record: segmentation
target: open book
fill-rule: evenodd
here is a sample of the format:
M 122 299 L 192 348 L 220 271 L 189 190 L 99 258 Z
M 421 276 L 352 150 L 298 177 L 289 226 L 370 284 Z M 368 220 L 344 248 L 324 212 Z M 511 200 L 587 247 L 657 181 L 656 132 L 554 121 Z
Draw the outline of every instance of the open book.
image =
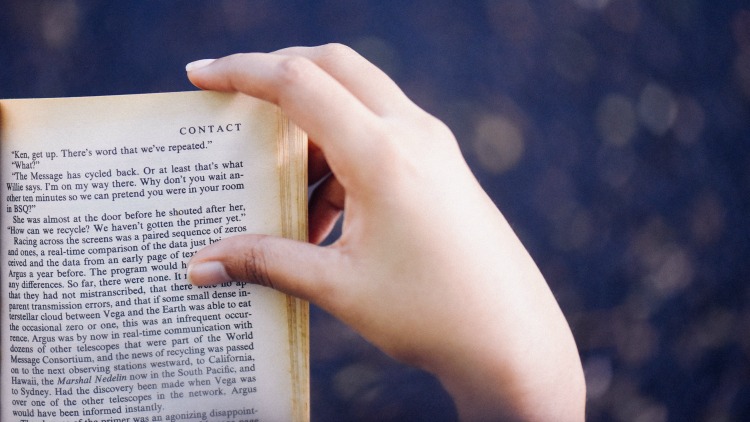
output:
M 192 287 L 186 280 L 186 262 L 195 251 L 222 238 L 243 233 L 260 233 L 302 239 L 306 236 L 307 138 L 272 105 L 243 95 L 202 92 L 55 99 L 0 100 L 0 180 L 2 187 L 0 273 L 1 330 L 0 403 L 3 421 L 284 421 L 309 419 L 308 321 L 307 304 L 264 287 L 235 283 L 203 288 Z

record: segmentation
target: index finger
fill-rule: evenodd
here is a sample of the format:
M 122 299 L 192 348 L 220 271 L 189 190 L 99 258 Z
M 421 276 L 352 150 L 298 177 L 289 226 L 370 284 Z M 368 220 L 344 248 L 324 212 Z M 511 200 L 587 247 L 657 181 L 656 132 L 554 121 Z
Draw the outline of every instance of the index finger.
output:
M 240 92 L 278 104 L 291 120 L 304 129 L 323 151 L 332 170 L 339 175 L 340 182 L 346 186 L 353 175 L 362 173 L 368 179 L 372 173 L 367 170 L 378 155 L 379 132 L 382 128 L 379 117 L 338 81 L 310 60 L 304 57 L 265 53 L 247 53 L 228 56 L 214 61 L 207 65 L 189 70 L 188 77 L 198 88 L 229 92 Z
M 276 51 L 272 54 L 299 56 L 308 58 L 334 78 L 377 115 L 384 116 L 392 114 L 400 114 L 411 108 L 416 107 L 392 79 L 387 74 L 349 47 L 339 44 L 329 44 L 324 46 L 314 47 L 291 47 Z

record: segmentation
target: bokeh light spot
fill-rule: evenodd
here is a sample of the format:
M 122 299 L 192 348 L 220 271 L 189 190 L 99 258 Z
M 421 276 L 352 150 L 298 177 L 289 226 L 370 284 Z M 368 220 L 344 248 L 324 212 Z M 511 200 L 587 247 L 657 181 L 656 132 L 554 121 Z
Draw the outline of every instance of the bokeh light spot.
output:
M 611 0 L 574 0 L 575 4 L 582 8 L 587 9 L 600 10 L 605 8 L 610 1 Z
M 652 134 L 659 136 L 664 135 L 672 126 L 676 118 L 678 109 L 677 104 L 671 91 L 662 85 L 653 82 L 646 85 L 641 93 L 638 104 L 638 115 L 641 122 Z
M 672 245 L 658 252 L 660 252 L 647 277 L 647 281 L 655 290 L 659 294 L 665 297 L 670 296 L 684 289 L 692 281 L 693 275 L 693 267 L 686 251 L 682 248 Z
M 473 145 L 475 153 L 483 169 L 493 173 L 502 173 L 514 167 L 522 157 L 524 150 L 524 140 L 523 133 L 519 125 L 507 117 L 501 116 L 490 116 L 480 119 L 475 128 L 475 133 Z
M 334 378 L 333 383 L 334 388 L 338 396 L 350 401 L 354 396 L 361 395 L 378 384 L 378 382 L 382 377 L 382 373 L 375 368 L 361 364 L 352 364 L 339 371 Z
M 613 375 L 613 370 L 610 358 L 597 356 L 585 360 L 583 364 L 584 373 L 586 381 L 587 395 L 589 399 L 597 399 L 604 395 L 610 387 Z
M 43 37 L 48 46 L 58 49 L 63 49 L 72 43 L 78 31 L 79 10 L 76 2 L 69 0 L 63 0 L 54 2 L 46 2 L 42 10 L 41 23 L 41 29 Z

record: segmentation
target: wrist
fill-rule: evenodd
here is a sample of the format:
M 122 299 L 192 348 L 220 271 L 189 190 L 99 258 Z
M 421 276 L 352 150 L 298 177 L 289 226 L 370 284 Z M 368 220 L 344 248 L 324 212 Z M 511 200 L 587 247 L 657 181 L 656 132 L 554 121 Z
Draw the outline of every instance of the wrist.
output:
M 551 294 L 536 296 L 536 307 L 530 303 L 505 303 L 499 298 L 494 307 L 497 313 L 460 323 L 461 327 L 454 327 L 456 335 L 449 337 L 450 344 L 440 352 L 431 354 L 423 367 L 436 376 L 454 400 L 461 420 L 499 420 L 580 421 L 584 420 L 585 396 L 585 384 L 578 351 L 567 323 Z M 512 312 L 508 315 L 503 310 Z

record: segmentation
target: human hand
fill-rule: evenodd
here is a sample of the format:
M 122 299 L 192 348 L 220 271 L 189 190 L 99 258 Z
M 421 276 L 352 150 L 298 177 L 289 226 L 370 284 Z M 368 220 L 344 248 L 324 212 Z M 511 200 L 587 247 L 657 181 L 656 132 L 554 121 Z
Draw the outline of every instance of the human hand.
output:
M 268 236 L 245 235 L 224 239 L 197 252 L 190 261 L 188 275 L 192 283 L 203 286 L 237 279 L 265 285 L 315 303 L 352 327 L 387 354 L 435 374 L 455 400 L 461 419 L 583 420 L 585 390 L 580 361 L 570 330 L 542 275 L 498 209 L 478 184 L 462 157 L 451 130 L 411 102 L 390 78 L 347 47 L 331 45 L 313 48 L 292 48 L 270 53 L 239 54 L 212 61 L 199 61 L 187 66 L 189 79 L 201 89 L 242 92 L 278 104 L 291 119 L 309 134 L 311 142 L 310 167 L 311 181 L 322 179 L 330 170 L 331 174 L 316 190 L 310 204 L 310 241 L 321 242 L 345 209 L 341 238 L 327 247 Z

